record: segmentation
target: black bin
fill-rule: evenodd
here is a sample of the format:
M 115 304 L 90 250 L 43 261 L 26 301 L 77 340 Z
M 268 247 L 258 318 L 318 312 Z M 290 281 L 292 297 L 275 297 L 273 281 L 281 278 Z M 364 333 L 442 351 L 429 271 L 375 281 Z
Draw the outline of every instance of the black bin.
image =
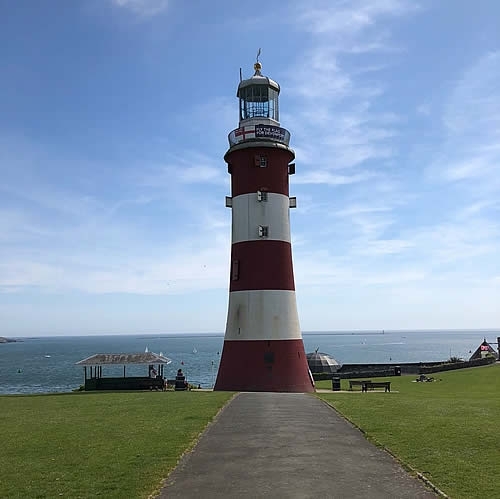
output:
M 332 377 L 332 391 L 340 391 L 341 389 L 341 384 L 340 377 L 336 376 Z
M 399 366 L 395 366 L 394 369 L 394 376 L 401 376 L 401 367 Z

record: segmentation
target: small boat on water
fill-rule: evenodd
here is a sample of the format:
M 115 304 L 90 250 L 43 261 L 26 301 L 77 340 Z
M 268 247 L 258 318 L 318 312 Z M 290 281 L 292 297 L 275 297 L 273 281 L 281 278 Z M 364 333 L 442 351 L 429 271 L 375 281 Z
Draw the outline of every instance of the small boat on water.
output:
M 51 355 L 46 355 L 43 357 L 47 358 L 51 358 Z

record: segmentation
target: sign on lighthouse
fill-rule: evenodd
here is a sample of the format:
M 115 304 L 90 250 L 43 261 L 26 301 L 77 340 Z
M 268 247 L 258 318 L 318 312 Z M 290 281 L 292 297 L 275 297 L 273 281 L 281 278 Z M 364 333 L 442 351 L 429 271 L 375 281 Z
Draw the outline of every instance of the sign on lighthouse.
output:
M 289 198 L 289 175 L 295 173 L 294 152 L 289 146 L 290 133 L 280 126 L 278 99 L 280 88 L 276 82 L 261 74 L 261 65 L 257 58 L 254 76 L 239 83 L 237 95 L 239 99 L 239 127 L 229 134 L 229 149 L 224 156 L 231 178 L 231 197 L 226 197 L 226 205 L 232 209 L 232 241 L 231 252 L 229 302 L 224 344 L 214 390 L 293 392 L 313 392 L 315 387 L 309 371 L 298 318 L 293 270 L 289 212 L 290 207 L 295 207 L 295 198 Z

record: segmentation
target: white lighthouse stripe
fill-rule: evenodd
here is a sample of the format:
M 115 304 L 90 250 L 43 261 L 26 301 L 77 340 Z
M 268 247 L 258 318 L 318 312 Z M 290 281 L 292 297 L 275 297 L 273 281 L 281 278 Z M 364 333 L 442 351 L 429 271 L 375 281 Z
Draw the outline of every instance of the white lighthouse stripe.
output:
M 239 291 L 231 292 L 229 296 L 229 305 L 227 322 L 225 334 L 225 340 L 279 340 L 302 339 L 298 317 L 295 292 L 284 290 L 256 290 L 254 291 Z
M 267 193 L 267 201 L 257 201 L 257 193 L 251 193 L 238 196 L 232 199 L 232 242 L 235 243 L 260 239 L 258 228 L 260 226 L 268 226 L 268 235 L 267 239 L 291 242 L 289 212 L 289 197 L 284 195 L 273 193 Z

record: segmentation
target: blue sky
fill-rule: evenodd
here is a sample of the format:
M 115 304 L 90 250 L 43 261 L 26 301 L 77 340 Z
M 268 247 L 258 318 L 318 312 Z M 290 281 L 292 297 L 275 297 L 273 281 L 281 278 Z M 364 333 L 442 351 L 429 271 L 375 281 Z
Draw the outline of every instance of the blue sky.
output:
M 224 332 L 227 309 L 230 243 L 230 210 L 224 207 L 230 179 L 223 160 L 229 132 L 238 126 L 238 103 L 235 95 L 240 69 L 250 78 L 257 49 L 262 48 L 263 73 L 280 82 L 281 125 L 291 132 L 298 173 L 291 177 L 291 195 L 297 196 L 298 209 L 291 211 L 294 264 L 299 314 L 303 330 L 467 328 L 500 328 L 500 4 L 495 0 L 456 0 L 428 1 L 380 0 L 249 3 L 220 0 L 61 0 L 13 2 L 0 0 L 0 57 L 0 334 L 5 336 L 115 333 Z

